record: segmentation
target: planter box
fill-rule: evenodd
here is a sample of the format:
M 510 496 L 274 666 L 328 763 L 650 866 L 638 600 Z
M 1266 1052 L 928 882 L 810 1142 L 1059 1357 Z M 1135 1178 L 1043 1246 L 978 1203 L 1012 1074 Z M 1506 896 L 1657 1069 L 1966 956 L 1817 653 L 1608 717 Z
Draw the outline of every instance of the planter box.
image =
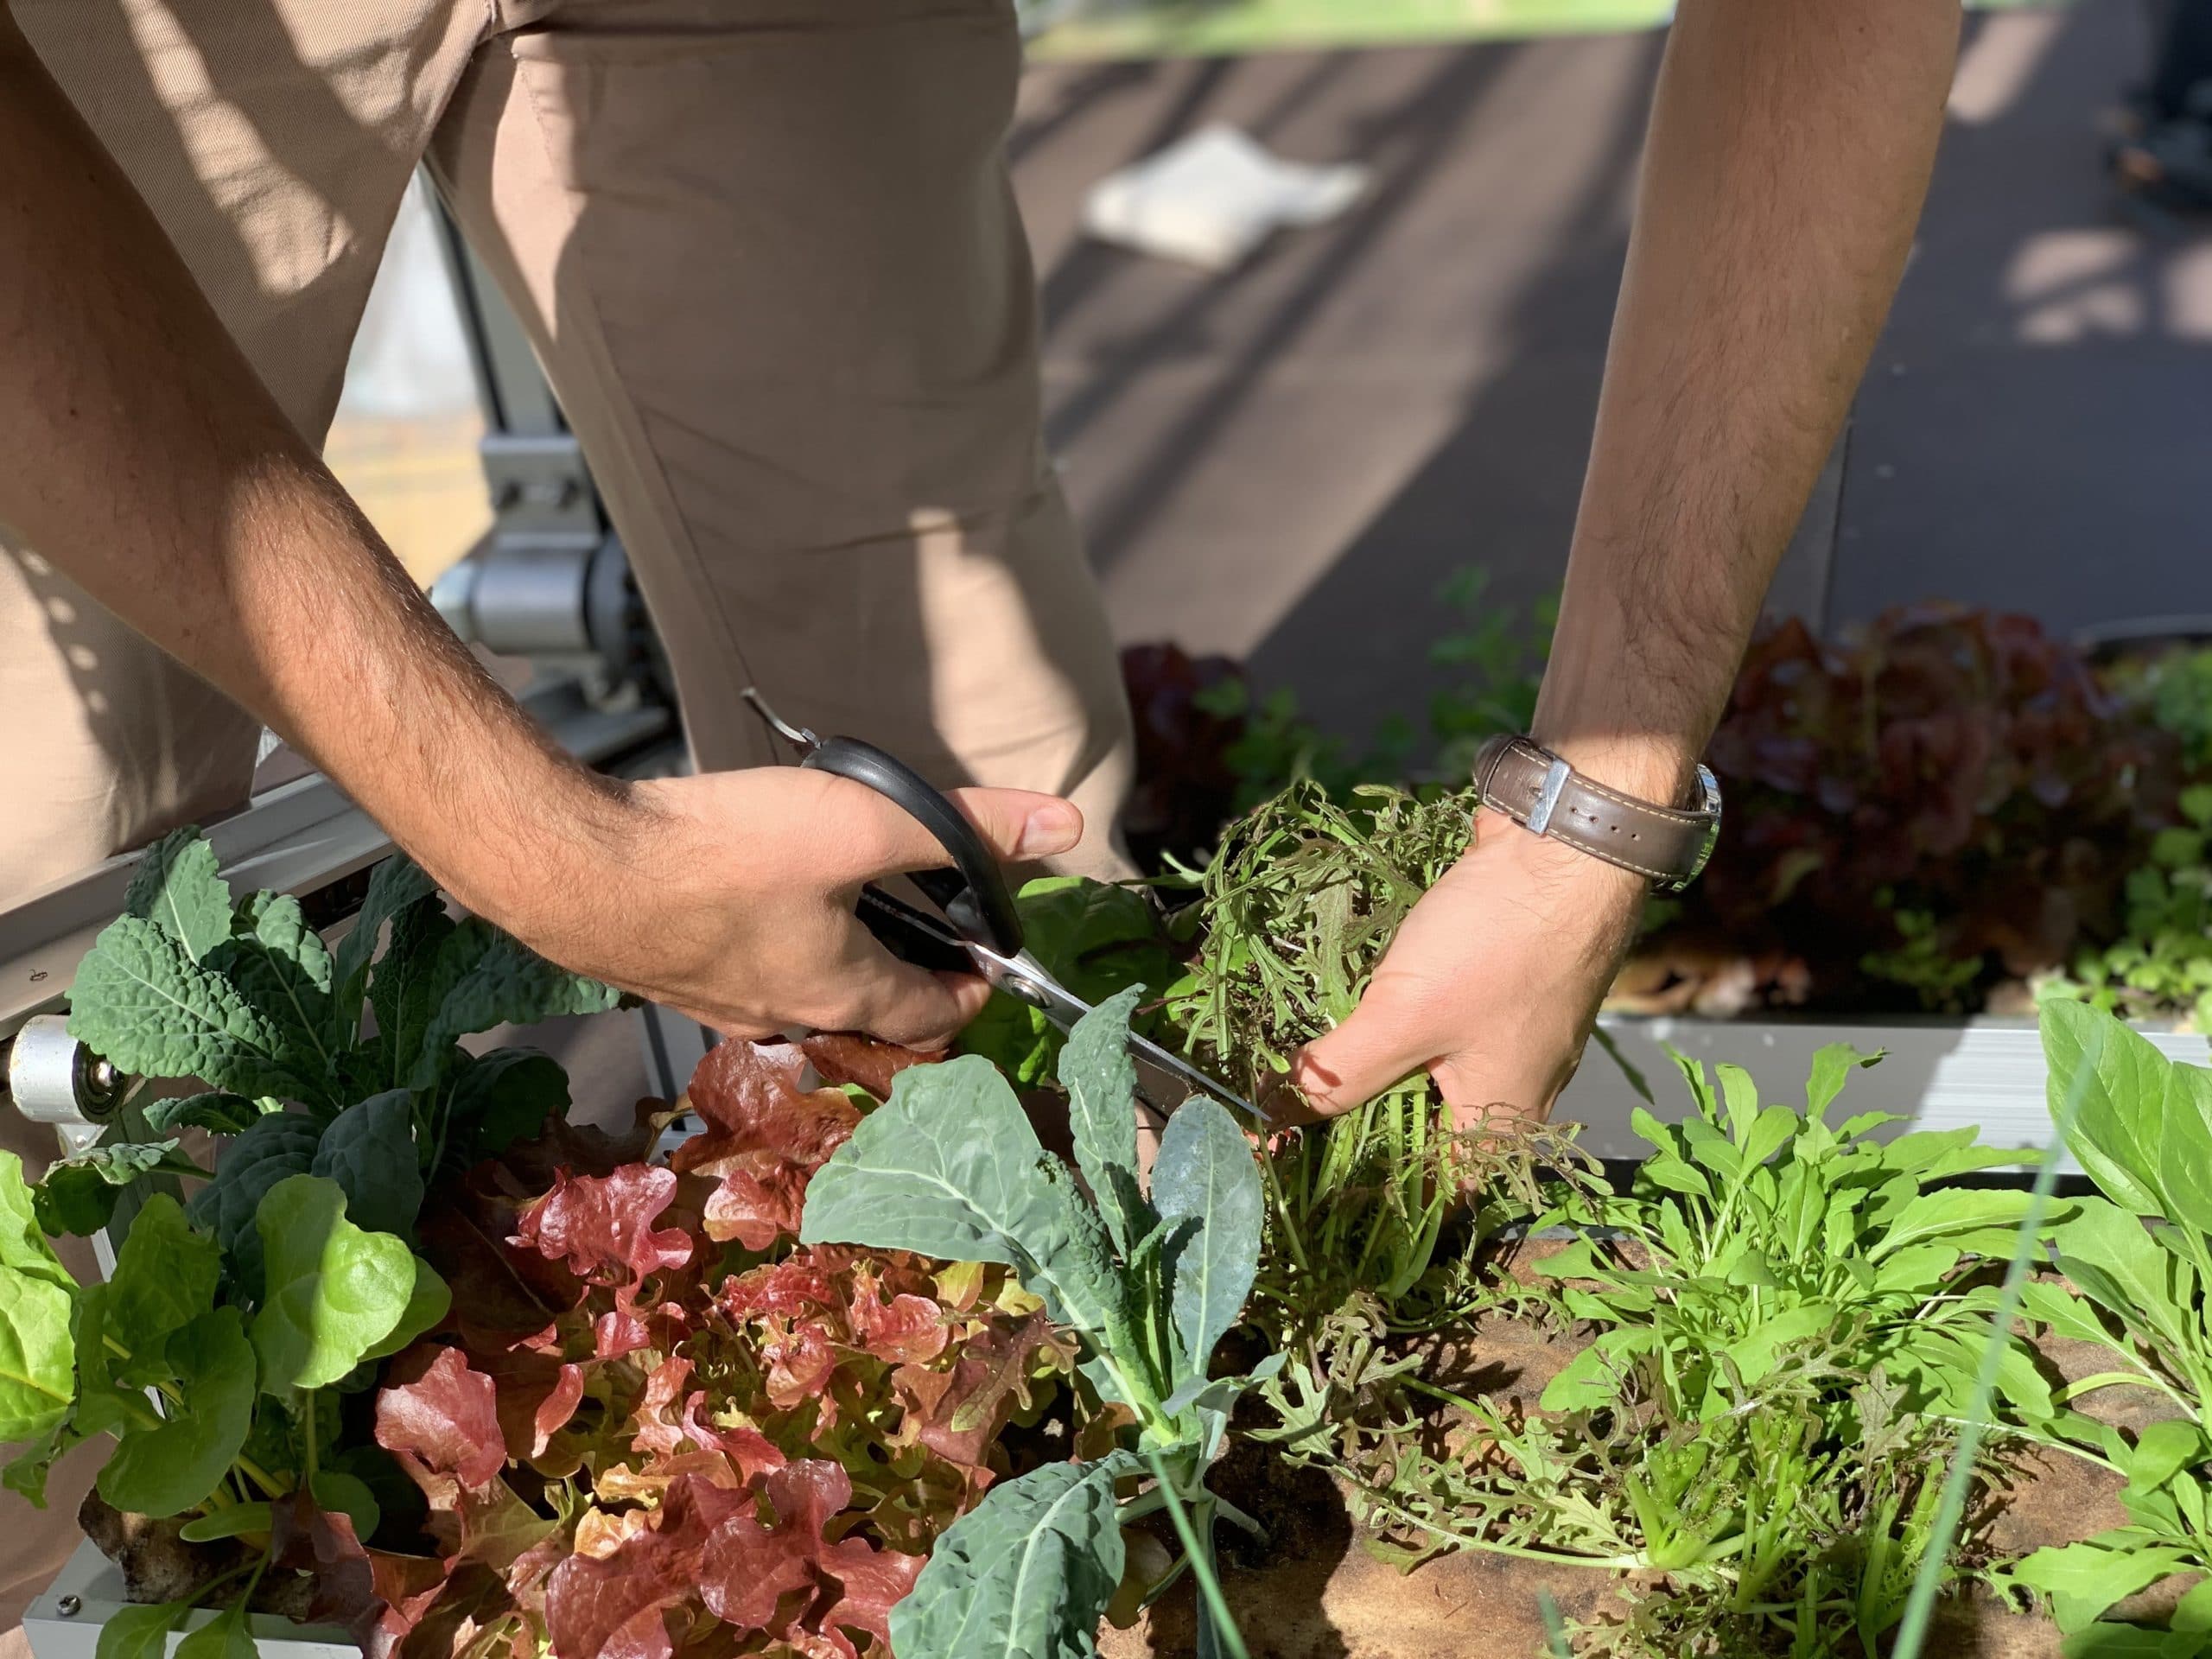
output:
M 110 1616 L 126 1605 L 121 1573 L 89 1540 L 83 1541 L 54 1581 L 26 1610 L 22 1624 L 35 1659 L 93 1659 L 101 1628 Z M 359 1659 L 359 1649 L 343 1630 L 302 1624 L 273 1616 L 254 1615 L 251 1621 L 255 1644 L 263 1659 Z M 215 1610 L 196 1610 L 168 1640 L 171 1653 L 186 1631 L 214 1618 Z
M 1913 1128 L 1940 1130 L 1976 1126 L 1986 1141 L 1999 1147 L 2041 1147 L 2051 1140 L 2044 1060 L 2036 1023 L 2028 1018 L 1897 1019 L 1882 1022 L 1814 1018 L 1723 1020 L 1694 1016 L 1605 1016 L 1599 1025 L 1649 1084 L 1662 1121 L 1678 1121 L 1690 1112 L 1688 1091 L 1662 1045 L 1670 1045 L 1695 1060 L 1742 1065 L 1758 1083 L 1767 1102 L 1799 1101 L 1815 1052 L 1829 1043 L 1846 1042 L 1862 1051 L 1887 1050 L 1880 1065 L 1853 1074 L 1831 1116 L 1835 1122 L 1854 1111 L 1881 1109 L 1910 1119 Z M 1637 1160 L 1649 1150 L 1629 1127 L 1632 1110 L 1643 1103 L 1617 1065 L 1593 1043 L 1554 1114 L 1558 1120 L 1586 1125 L 1581 1145 L 1607 1160 Z M 2203 1034 L 2136 1027 L 2171 1058 L 2197 1064 L 2210 1058 Z M 2069 1157 L 2061 1163 L 2062 1173 L 2080 1173 Z

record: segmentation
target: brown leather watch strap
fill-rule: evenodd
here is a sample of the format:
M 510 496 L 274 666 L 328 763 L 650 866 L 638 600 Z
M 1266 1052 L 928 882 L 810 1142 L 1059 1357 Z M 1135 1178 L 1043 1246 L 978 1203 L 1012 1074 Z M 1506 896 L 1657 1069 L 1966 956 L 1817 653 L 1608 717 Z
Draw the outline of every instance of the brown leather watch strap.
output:
M 1695 806 L 1669 807 L 1637 799 L 1578 773 L 1560 759 L 1527 738 L 1503 733 L 1486 741 L 1478 758 L 1475 778 L 1484 804 L 1505 813 L 1536 833 L 1548 835 L 1599 859 L 1679 890 L 1701 870 L 1718 833 L 1720 818 L 1719 792 L 1708 770 L 1699 767 L 1699 802 Z

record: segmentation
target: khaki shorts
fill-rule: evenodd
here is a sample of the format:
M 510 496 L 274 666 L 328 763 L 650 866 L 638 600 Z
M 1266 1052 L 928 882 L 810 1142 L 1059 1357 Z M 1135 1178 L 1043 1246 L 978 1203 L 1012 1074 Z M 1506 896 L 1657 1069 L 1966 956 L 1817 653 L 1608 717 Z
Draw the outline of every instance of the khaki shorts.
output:
M 1009 0 L 12 0 L 12 11 L 50 70 L 130 175 L 299 430 L 321 443 L 387 232 L 419 161 L 525 321 L 592 465 L 673 663 L 695 757 L 706 768 L 760 765 L 774 758 L 737 692 L 757 683 L 786 716 L 887 745 L 942 782 L 1020 785 L 1073 795 L 1092 827 L 1074 868 L 1110 867 L 1108 828 L 1128 777 L 1128 722 L 1101 607 L 1040 442 L 1035 292 L 1003 156 L 1020 58 Z M 246 797 L 259 724 L 130 632 L 35 554 L 0 539 L 0 905 Z M 56 1507 L 35 1520 L 11 1494 L 0 1534 L 0 1624 L 68 1552 L 76 1483 L 56 1482 Z

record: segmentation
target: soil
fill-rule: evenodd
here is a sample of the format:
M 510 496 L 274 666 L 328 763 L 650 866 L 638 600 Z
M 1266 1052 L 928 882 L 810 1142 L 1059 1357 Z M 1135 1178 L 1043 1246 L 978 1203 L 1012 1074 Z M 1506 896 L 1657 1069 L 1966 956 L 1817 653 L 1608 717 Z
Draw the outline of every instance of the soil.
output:
M 193 1599 L 259 1554 L 234 1538 L 194 1543 L 181 1539 L 181 1518 L 156 1519 L 118 1510 L 95 1491 L 88 1491 L 77 1516 L 80 1529 L 120 1568 L 128 1600 L 141 1604 Z M 306 1619 L 314 1586 L 309 1580 L 295 1573 L 270 1573 L 260 1580 L 251 1605 L 253 1611 L 298 1620 Z

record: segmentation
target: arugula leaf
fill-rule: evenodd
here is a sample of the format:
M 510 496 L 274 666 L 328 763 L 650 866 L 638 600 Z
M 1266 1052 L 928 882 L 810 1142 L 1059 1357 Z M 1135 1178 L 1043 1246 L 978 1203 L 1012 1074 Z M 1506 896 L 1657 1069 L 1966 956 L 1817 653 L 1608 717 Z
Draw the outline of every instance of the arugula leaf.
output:
M 2111 1016 L 2082 1003 L 2054 999 L 2042 1005 L 2040 1027 L 2048 1069 L 2047 1093 L 2054 1122 L 2064 1122 L 2068 1093 L 2094 1042 L 2098 1058 L 2081 1092 L 2067 1138 L 2068 1147 L 2101 1190 L 2114 1202 L 2142 1217 L 2173 1214 L 2161 1177 L 2162 1148 L 2169 1132 L 2169 1091 L 2177 1069 L 2148 1040 Z M 2199 1159 L 2212 1159 L 2212 1147 L 2189 1122 L 2196 1114 L 2184 1111 L 2176 1135 Z M 2191 1223 L 2201 1229 L 2212 1226 L 2212 1217 Z
M 1814 1057 L 1807 1092 L 1807 1116 L 1815 1120 L 1823 1119 L 1826 1110 L 1840 1092 L 1853 1069 L 1870 1067 L 1884 1058 L 1883 1052 L 1863 1052 L 1843 1042 L 1823 1046 Z
M 148 849 L 135 869 L 124 898 L 124 914 L 151 922 L 181 944 L 191 961 L 200 961 L 211 948 L 232 937 L 232 919 L 230 893 L 220 875 L 214 851 L 195 827 L 172 830 Z
M 226 1306 L 200 1314 L 168 1339 L 166 1357 L 175 1398 L 168 1418 L 143 1422 L 124 1433 L 97 1479 L 100 1494 L 121 1510 L 157 1517 L 175 1515 L 204 1501 L 215 1491 L 247 1438 L 252 1421 L 257 1365 L 238 1309 Z
M 1989 1188 L 1919 1192 L 1889 1220 L 1882 1236 L 1868 1248 L 1868 1259 L 1878 1262 L 1895 1252 L 1940 1238 L 1952 1250 L 1985 1255 L 2010 1254 L 2033 1196 L 2024 1191 Z
M 277 1182 L 261 1200 L 256 1219 L 265 1264 L 265 1294 L 251 1331 L 264 1393 L 325 1387 L 341 1379 L 399 1325 L 415 1299 L 417 1262 L 403 1241 L 388 1234 L 366 1232 L 346 1219 L 345 1194 L 334 1181 L 297 1173 Z
M 1125 1041 L 1128 1020 L 1141 992 L 1133 986 L 1100 1005 L 1074 1026 L 1060 1056 L 1058 1077 L 1067 1092 L 1073 1150 L 1116 1251 L 1126 1256 L 1151 1221 L 1137 1178 L 1136 1071 Z
M 74 1342 L 71 1328 L 73 1283 L 36 1227 L 30 1191 L 22 1178 L 21 1159 L 12 1153 L 0 1152 L 0 1443 L 36 1440 L 58 1427 L 74 1396 Z
M 334 1180 L 344 1193 L 350 1219 L 374 1231 L 410 1236 L 424 1197 L 424 1181 L 415 1140 L 413 1096 L 404 1089 L 383 1092 L 346 1109 L 323 1130 L 308 1173 Z
M 2125 1465 L 2127 1488 L 2139 1495 L 2157 1491 L 2183 1471 L 2202 1461 L 2208 1452 L 2204 1433 L 2196 1424 L 2181 1421 L 2165 1421 L 2150 1424 L 2142 1430 Z
M 2177 1277 L 2189 1270 L 2163 1249 L 2138 1218 L 2113 1204 L 2084 1199 L 2078 1213 L 2052 1230 L 2061 1270 L 2094 1300 L 2129 1323 L 2157 1332 L 2176 1344 L 2183 1344 L 2193 1322 L 2192 1298 L 2182 1292 Z
M 938 1540 L 914 1589 L 891 1609 L 890 1629 L 893 1651 L 913 1656 L 1022 1656 L 1024 1659 L 1092 1659 L 1099 1620 L 1123 1571 L 1124 1549 L 1115 1513 L 1114 1464 L 1047 1464 L 1017 1480 L 1001 1481 Z
M 33 1190 L 35 1211 L 44 1230 L 51 1236 L 89 1236 L 109 1225 L 123 1188 L 144 1176 L 161 1173 L 203 1177 L 208 1173 L 178 1150 L 179 1141 L 169 1140 L 153 1143 L 119 1142 L 99 1145 L 51 1163 L 42 1180 Z
M 1195 1222 L 1196 1225 L 1173 1236 L 1168 1255 L 1173 1318 L 1190 1376 L 1205 1377 L 1212 1350 L 1239 1317 L 1254 1281 L 1261 1239 L 1263 1190 L 1252 1146 L 1224 1106 L 1198 1096 L 1189 1099 L 1172 1116 L 1161 1140 L 1153 1178 L 1153 1202 L 1165 1223 Z
M 2100 1617 L 2107 1607 L 2190 1565 L 2186 1553 L 2169 1548 L 2145 1546 L 2123 1530 L 2080 1542 L 2037 1549 L 2012 1566 L 2007 1577 L 2050 1598 L 2055 1621 L 2062 1633 L 2079 1632 Z

